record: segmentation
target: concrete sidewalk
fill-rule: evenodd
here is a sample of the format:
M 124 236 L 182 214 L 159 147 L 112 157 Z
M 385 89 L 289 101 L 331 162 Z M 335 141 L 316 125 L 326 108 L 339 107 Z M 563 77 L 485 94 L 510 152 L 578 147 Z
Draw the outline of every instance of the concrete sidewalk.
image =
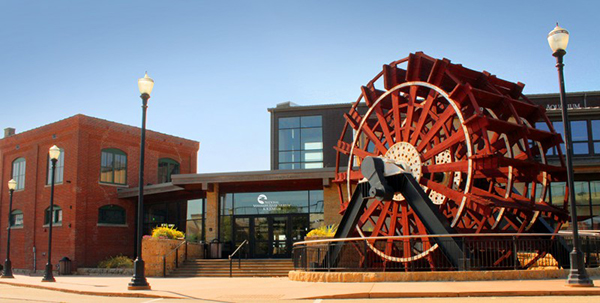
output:
M 41 283 L 41 277 L 15 275 L 15 279 L 0 279 L 0 283 L 29 287 L 41 288 L 74 293 L 107 296 L 162 298 L 185 298 L 232 302 L 251 301 L 348 298 L 392 298 L 425 297 L 508 296 L 593 295 L 600 296 L 600 279 L 594 279 L 595 287 L 581 288 L 566 286 L 564 279 L 538 280 L 449 282 L 386 282 L 364 283 L 328 283 L 291 281 L 287 278 L 148 278 L 152 291 L 128 291 L 127 286 L 132 277 L 56 276 L 56 283 Z

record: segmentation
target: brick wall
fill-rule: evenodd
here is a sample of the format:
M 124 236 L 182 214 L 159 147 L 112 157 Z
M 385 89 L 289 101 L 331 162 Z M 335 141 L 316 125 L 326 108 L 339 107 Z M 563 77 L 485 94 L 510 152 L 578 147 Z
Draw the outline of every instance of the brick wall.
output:
M 96 266 L 98 262 L 110 256 L 121 254 L 132 256 L 134 251 L 136 203 L 131 201 L 117 199 L 117 189 L 120 185 L 99 183 L 101 150 L 105 148 L 118 148 L 127 154 L 127 184 L 121 187 L 138 187 L 140 129 L 117 123 L 81 115 L 78 115 L 0 140 L 0 255 L 6 255 L 6 230 L 8 215 L 8 191 L 6 185 L 11 178 L 12 162 L 19 157 L 26 158 L 26 170 L 25 189 L 14 193 L 13 208 L 22 210 L 24 214 L 24 227 L 11 230 L 11 258 L 14 268 L 33 269 L 34 256 L 37 261 L 37 270 L 43 269 L 47 259 L 48 228 L 43 226 L 44 212 L 50 201 L 50 187 L 46 185 L 48 158 L 47 154 L 50 146 L 56 145 L 64 150 L 64 166 L 63 183 L 55 186 L 54 202 L 63 209 L 62 224 L 53 227 L 52 263 L 57 264 L 59 259 L 66 256 L 73 260 L 74 268 Z M 145 170 L 144 179 L 146 184 L 156 184 L 158 179 L 158 158 L 170 158 L 180 162 L 180 173 L 195 173 L 199 143 L 192 141 L 147 130 Z M 98 226 L 98 208 L 108 204 L 114 204 L 125 208 L 127 223 L 123 226 Z M 34 246 L 36 250 L 35 257 L 33 251 Z

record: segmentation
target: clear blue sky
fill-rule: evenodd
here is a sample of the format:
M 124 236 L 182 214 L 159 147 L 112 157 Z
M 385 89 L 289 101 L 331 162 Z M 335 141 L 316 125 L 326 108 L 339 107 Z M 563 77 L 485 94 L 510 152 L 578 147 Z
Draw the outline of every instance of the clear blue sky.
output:
M 303 105 L 353 102 L 359 95 L 360 87 L 373 77 L 383 65 L 419 50 L 438 58 L 444 57 L 473 69 L 486 70 L 504 79 L 526 83 L 525 93 L 554 93 L 558 91 L 555 63 L 545 37 L 557 21 L 571 33 L 565 69 L 567 91 L 600 90 L 600 44 L 598 18 L 599 4 L 595 1 L 273 1 L 59 1 L 2 0 L 0 6 L 0 128 L 14 127 L 20 132 L 80 113 L 135 126 L 140 125 L 141 113 L 137 80 L 146 70 L 156 82 L 148 112 L 148 129 L 200 141 L 198 172 L 219 172 L 269 169 L 270 117 L 266 109 L 288 100 Z

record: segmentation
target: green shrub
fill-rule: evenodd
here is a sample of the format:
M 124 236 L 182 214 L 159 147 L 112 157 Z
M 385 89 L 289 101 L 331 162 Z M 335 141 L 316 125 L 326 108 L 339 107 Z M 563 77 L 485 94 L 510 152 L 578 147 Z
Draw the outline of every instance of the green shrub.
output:
M 133 260 L 127 256 L 119 255 L 118 256 L 112 257 L 100 262 L 98 265 L 99 268 L 132 268 L 133 266 Z
M 310 231 L 307 235 L 307 237 L 333 237 L 337 231 L 338 226 L 335 224 L 331 224 L 333 225 L 323 225 L 317 228 Z
M 185 235 L 183 232 L 179 231 L 175 228 L 174 227 L 163 224 L 163 225 L 156 227 L 152 230 L 152 237 L 156 238 L 171 239 L 181 239 L 185 237 Z

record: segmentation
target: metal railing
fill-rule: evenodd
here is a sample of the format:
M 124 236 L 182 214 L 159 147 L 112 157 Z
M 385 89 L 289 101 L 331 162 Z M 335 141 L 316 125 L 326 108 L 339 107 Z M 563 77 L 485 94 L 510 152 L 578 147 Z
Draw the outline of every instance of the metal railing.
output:
M 569 268 L 569 254 L 572 250 L 572 235 L 563 233 L 557 234 L 518 234 L 480 234 L 424 235 L 331 239 L 295 242 L 292 254 L 295 269 L 310 271 L 440 271 L 473 270 L 510 270 L 544 268 Z M 598 267 L 600 263 L 600 236 L 596 233 L 581 232 L 580 239 L 586 267 Z M 442 241 L 456 241 L 462 249 L 458 258 L 460 264 L 453 264 L 442 251 Z M 339 250 L 337 255 L 332 253 Z
M 232 271 L 233 267 L 232 262 L 233 264 L 233 257 L 239 252 L 242 247 L 248 243 L 248 240 L 244 240 L 236 249 L 233 253 L 228 256 L 229 262 L 230 264 L 229 269 L 229 277 L 232 277 Z M 242 253 L 238 254 L 238 269 L 241 269 L 241 254 Z
M 163 264 L 163 277 L 167 277 L 167 258 L 173 253 L 175 253 L 174 262 L 174 268 L 178 268 L 180 264 L 179 259 L 179 250 L 181 246 L 185 245 L 185 252 L 183 262 L 187 261 L 188 253 L 188 242 L 189 241 L 185 240 L 183 242 L 179 244 L 173 249 L 162 256 Z

